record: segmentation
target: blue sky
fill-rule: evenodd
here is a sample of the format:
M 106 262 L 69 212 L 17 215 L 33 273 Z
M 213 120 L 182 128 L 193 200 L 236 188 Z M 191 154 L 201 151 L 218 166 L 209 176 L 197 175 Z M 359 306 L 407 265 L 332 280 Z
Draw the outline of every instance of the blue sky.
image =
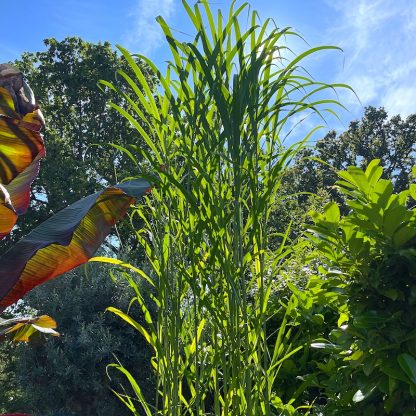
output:
M 342 115 L 344 129 L 351 120 L 361 117 L 364 105 L 385 106 L 390 115 L 401 113 L 404 117 L 416 111 L 416 0 L 254 0 L 250 3 L 259 13 L 262 19 L 273 17 L 279 26 L 292 26 L 313 46 L 325 44 L 337 45 L 343 48 L 344 53 L 328 52 L 307 61 L 307 67 L 315 78 L 322 81 L 347 83 L 353 87 L 361 100 L 362 106 L 352 94 L 341 93 L 340 98 L 350 111 Z M 59 40 L 67 36 L 79 36 L 86 40 L 94 42 L 107 40 L 114 45 L 119 43 L 132 51 L 145 54 L 161 65 L 169 56 L 159 28 L 154 19 L 161 14 L 175 30 L 187 33 L 192 33 L 179 0 L 56 0 L 37 0 L 37 1 L 6 2 L 2 8 L 3 17 L 0 29 L 0 62 L 17 59 L 23 51 L 36 51 L 44 49 L 42 40 L 52 36 Z M 213 8 L 228 8 L 229 1 L 214 0 Z M 335 122 L 328 127 L 340 128 Z M 306 45 L 296 45 L 297 48 L 306 48 Z

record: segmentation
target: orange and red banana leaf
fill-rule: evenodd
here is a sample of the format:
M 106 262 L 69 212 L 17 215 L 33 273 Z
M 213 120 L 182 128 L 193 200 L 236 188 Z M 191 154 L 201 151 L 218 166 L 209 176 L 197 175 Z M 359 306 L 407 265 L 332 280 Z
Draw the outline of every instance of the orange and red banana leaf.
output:
M 32 103 L 32 112 L 25 114 L 16 112 L 15 103 L 8 89 L 0 87 L 0 182 L 2 186 L 0 198 L 0 211 L 1 215 L 0 226 L 0 240 L 9 233 L 17 220 L 17 216 L 25 213 L 29 205 L 30 199 L 30 188 L 31 184 L 38 174 L 40 159 L 44 157 L 45 151 L 43 140 L 39 132 L 44 125 L 43 116 L 36 105 Z
M 143 178 L 122 183 L 105 189 L 80 200 L 59 212 L 40 225 L 15 245 L 0 258 L 0 312 L 21 298 L 34 287 L 88 261 L 106 238 L 115 222 L 122 218 L 132 203 L 149 191 L 150 185 Z
M 59 336 L 59 333 L 55 330 L 57 326 L 56 321 L 47 315 L 43 315 L 38 317 L 17 317 L 9 319 L 0 319 L 0 340 L 7 336 L 10 337 L 14 341 L 27 342 L 32 335 L 40 332 L 48 335 Z
M 17 218 L 17 214 L 12 204 L 9 193 L 5 187 L 0 184 L 0 240 L 6 235 L 10 232 L 16 222 Z

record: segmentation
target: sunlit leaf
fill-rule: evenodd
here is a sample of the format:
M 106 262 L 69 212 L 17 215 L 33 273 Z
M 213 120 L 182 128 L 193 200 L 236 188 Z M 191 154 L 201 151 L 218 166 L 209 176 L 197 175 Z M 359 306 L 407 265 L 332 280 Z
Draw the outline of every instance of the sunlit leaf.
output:
M 28 86 L 24 83 L 21 73 L 12 67 L 2 65 L 0 73 L 0 182 L 3 186 L 1 191 L 0 204 L 1 219 L 0 224 L 0 239 L 9 233 L 17 220 L 17 216 L 25 213 L 29 205 L 30 197 L 30 186 L 38 173 L 40 160 L 45 154 L 45 148 L 40 132 L 44 122 L 42 114 L 34 102 L 33 94 Z M 23 85 L 29 98 L 20 91 L 15 92 L 10 85 L 23 90 Z M 19 81 L 14 84 L 10 84 L 11 76 Z M 9 89 L 2 86 L 8 85 Z
M 366 386 L 366 389 L 362 388 L 364 389 L 357 390 L 352 399 L 354 401 L 353 402 L 357 403 L 362 401 L 369 397 L 372 393 L 375 390 L 376 386 L 374 386 L 368 385 L 370 386 Z
M 82 199 L 59 212 L 36 228 L 7 252 L 0 259 L 0 311 L 4 309 L 22 297 L 34 287 L 88 261 L 99 247 L 114 225 L 126 212 L 135 199 L 144 195 L 150 186 L 146 180 L 138 179 L 113 186 Z
M 15 224 L 17 219 L 17 215 L 15 210 L 12 205 L 9 193 L 5 187 L 0 184 L 0 239 L 1 239 L 8 234 Z
M 326 221 L 336 224 L 340 221 L 340 211 L 337 203 L 333 202 L 326 204 L 324 208 L 325 217 Z
M 0 338 L 1 338 L 9 334 L 14 341 L 21 341 L 25 342 L 29 341 L 30 336 L 37 332 L 39 332 L 54 336 L 59 336 L 59 332 L 55 331 L 57 325 L 54 319 L 46 315 L 43 315 L 39 317 L 20 317 L 4 320 L 0 320 Z
M 21 119 L 13 119 L 3 116 L 0 112 L 0 182 L 3 184 L 9 184 L 19 173 L 23 172 L 44 149 L 43 141 L 38 130 L 33 129 L 31 124 L 22 122 Z M 4 95 L 8 95 L 8 91 L 0 87 L 0 96 Z
M 154 347 L 155 348 L 155 344 L 151 336 L 147 330 L 139 323 L 127 314 L 116 308 L 112 307 L 109 307 L 105 310 L 115 314 L 121 318 L 136 329 L 139 333 L 141 333 L 148 343 Z
M 37 156 L 33 161 L 24 171 L 19 174 L 7 185 L 5 187 L 9 192 L 12 205 L 16 212 L 19 216 L 25 214 L 29 206 L 30 200 L 30 196 L 31 192 L 30 187 L 32 183 L 36 178 L 38 174 L 39 170 L 40 161 L 45 155 L 45 149 L 42 149 Z

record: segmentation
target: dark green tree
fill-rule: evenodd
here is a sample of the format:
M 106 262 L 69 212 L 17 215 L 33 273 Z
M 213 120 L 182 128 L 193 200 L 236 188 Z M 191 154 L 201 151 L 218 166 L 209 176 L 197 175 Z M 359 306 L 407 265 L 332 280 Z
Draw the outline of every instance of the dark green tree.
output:
M 399 115 L 389 118 L 384 108 L 367 107 L 361 120 L 353 121 L 345 132 L 338 134 L 334 131 L 330 132 L 312 146 L 299 152 L 292 166 L 287 172 L 283 180 L 281 190 L 275 203 L 275 209 L 270 219 L 270 230 L 273 232 L 292 222 L 291 238 L 298 236 L 304 222 L 311 221 L 307 213 L 310 209 L 317 210 L 332 199 L 336 200 L 345 214 L 348 210 L 343 197 L 334 186 L 337 179 L 337 171 L 344 170 L 349 166 L 357 166 L 364 169 L 372 159 L 380 159 L 384 169 L 383 178 L 391 180 L 394 186 L 394 191 L 399 192 L 407 188 L 410 182 L 412 166 L 416 163 L 415 153 L 416 147 L 416 114 L 411 115 L 404 119 Z
M 109 305 L 127 311 L 132 294 L 131 289 L 121 276 L 111 280 L 105 267 L 93 263 L 34 289 L 27 297 L 30 306 L 54 317 L 59 321 L 60 337 L 49 337 L 39 336 L 27 344 L 1 344 L 2 354 L 8 360 L 0 360 L 2 387 L 3 411 L 25 411 L 31 413 L 45 415 L 55 415 L 57 411 L 82 416 L 95 416 L 126 415 L 130 413 L 110 389 L 123 392 L 117 373 L 109 371 L 109 378 L 106 371 L 107 364 L 118 360 L 129 368 L 144 388 L 144 394 L 151 398 L 156 387 L 153 383 L 150 363 L 151 351 L 140 334 L 113 314 L 104 312 Z M 136 308 L 131 308 L 135 319 L 143 324 L 144 320 Z
M 296 162 L 286 180 L 292 189 L 299 191 L 316 193 L 319 189 L 333 186 L 337 178 L 336 171 L 343 170 L 352 165 L 365 168 L 372 159 L 380 159 L 384 170 L 383 178 L 392 180 L 395 192 L 399 192 L 408 186 L 412 167 L 415 163 L 416 137 L 416 114 L 409 115 L 405 120 L 399 114 L 389 119 L 385 108 L 375 108 L 370 106 L 365 109 L 365 113 L 361 120 L 351 122 L 348 130 L 340 134 L 333 131 L 329 132 L 323 139 L 318 140 L 314 147 L 302 151 L 298 156 Z M 332 168 L 313 159 L 317 158 L 329 164 Z M 306 195 L 300 200 L 306 200 Z

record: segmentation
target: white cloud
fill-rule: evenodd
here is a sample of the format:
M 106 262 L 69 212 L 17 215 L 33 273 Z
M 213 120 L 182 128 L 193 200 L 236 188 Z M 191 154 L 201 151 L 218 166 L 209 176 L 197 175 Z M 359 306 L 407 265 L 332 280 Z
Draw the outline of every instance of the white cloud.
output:
M 337 76 L 337 81 L 349 83 L 355 90 L 363 105 L 385 106 L 391 116 L 398 113 L 404 116 L 416 112 L 416 1 L 400 0 L 358 0 L 346 2 L 342 0 L 332 1 L 327 4 L 335 10 L 338 16 L 331 30 L 331 38 L 336 39 L 345 52 L 345 67 Z M 349 104 L 353 104 L 351 98 Z
M 393 87 L 389 89 L 382 99 L 383 103 L 384 102 L 389 104 L 385 106 L 389 111 L 390 115 L 394 115 L 399 114 L 405 116 L 416 113 L 416 107 L 415 103 L 416 97 L 416 85 L 411 86 L 400 86 L 396 88 Z
M 127 29 L 125 45 L 133 52 L 136 52 L 144 54 L 150 54 L 161 46 L 163 37 L 162 30 L 155 20 L 158 15 L 161 15 L 166 20 L 170 19 L 173 15 L 175 11 L 175 4 L 174 0 L 136 0 L 136 5 L 131 14 L 133 25 Z

